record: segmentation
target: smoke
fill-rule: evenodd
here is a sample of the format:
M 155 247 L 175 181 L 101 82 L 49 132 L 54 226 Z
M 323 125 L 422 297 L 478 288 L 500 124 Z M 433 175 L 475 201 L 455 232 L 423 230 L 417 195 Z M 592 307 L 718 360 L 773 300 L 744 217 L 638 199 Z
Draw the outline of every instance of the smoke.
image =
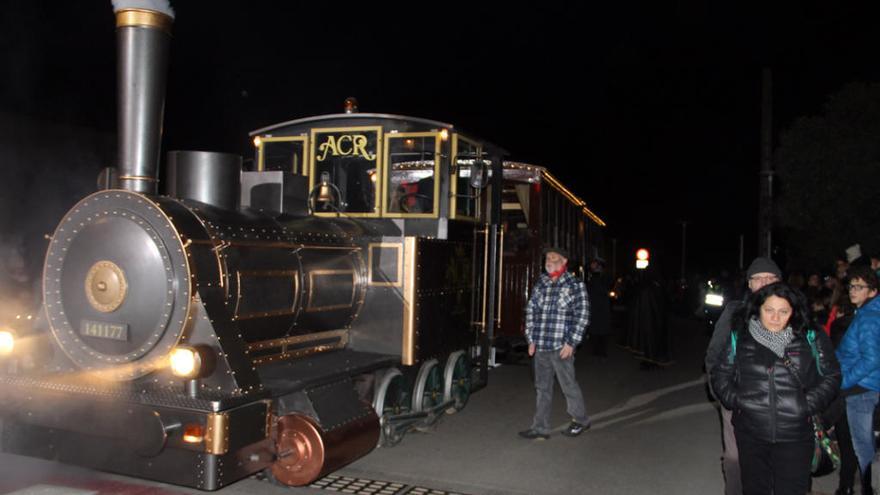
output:
M 0 325 L 10 322 L 16 315 L 29 312 L 32 305 L 31 278 L 27 271 L 25 257 L 24 241 L 22 235 L 15 233 L 0 234 Z
M 164 13 L 174 19 L 174 12 L 168 0 L 112 0 L 114 12 L 124 9 L 144 9 L 156 11 Z
M 76 202 L 95 190 L 97 174 L 102 167 L 112 164 L 115 150 L 115 135 L 78 127 L 61 125 L 21 116 L 0 113 L 0 303 L 0 318 L 13 314 L 33 312 L 40 302 L 41 270 L 48 243 L 46 236 L 50 236 L 63 216 Z

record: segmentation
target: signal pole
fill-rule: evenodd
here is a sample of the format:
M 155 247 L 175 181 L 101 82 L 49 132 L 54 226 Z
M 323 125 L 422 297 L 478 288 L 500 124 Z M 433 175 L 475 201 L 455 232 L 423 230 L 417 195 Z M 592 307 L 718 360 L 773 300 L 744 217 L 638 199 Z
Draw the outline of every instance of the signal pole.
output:
M 772 150 L 772 74 L 770 68 L 764 68 L 762 76 L 762 111 L 761 134 L 761 165 L 759 189 L 758 248 L 758 255 L 770 257 L 772 250 L 772 193 L 773 183 Z
M 682 227 L 682 239 L 681 262 L 681 271 L 680 276 L 682 283 L 686 278 L 686 226 L 688 222 L 684 220 L 681 220 L 680 223 Z

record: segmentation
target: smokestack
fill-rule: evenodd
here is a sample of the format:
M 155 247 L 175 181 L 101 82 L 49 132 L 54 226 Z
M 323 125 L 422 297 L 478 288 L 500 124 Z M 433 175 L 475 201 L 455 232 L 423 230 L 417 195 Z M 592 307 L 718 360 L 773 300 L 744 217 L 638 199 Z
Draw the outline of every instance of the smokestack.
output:
M 149 194 L 157 194 L 159 149 L 161 138 L 167 68 L 173 13 L 167 1 L 155 0 L 113 1 L 116 16 L 118 73 L 118 154 L 119 184 L 122 189 Z

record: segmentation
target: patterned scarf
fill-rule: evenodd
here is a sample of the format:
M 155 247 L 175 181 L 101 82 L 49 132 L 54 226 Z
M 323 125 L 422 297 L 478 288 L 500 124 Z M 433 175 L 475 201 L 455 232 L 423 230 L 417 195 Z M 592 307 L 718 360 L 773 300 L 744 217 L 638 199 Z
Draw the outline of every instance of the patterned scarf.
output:
M 770 350 L 780 358 L 784 357 L 785 352 L 785 348 L 793 339 L 793 332 L 790 326 L 786 326 L 782 331 L 773 332 L 765 328 L 757 318 L 753 318 L 749 320 L 749 332 L 756 341 Z

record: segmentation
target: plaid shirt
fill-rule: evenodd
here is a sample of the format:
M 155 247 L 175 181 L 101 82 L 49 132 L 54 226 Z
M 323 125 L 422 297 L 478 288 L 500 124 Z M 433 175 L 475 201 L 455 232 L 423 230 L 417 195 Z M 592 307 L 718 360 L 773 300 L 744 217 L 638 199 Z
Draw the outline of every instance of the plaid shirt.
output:
M 561 349 L 565 343 L 573 347 L 580 343 L 589 320 L 589 301 L 584 284 L 570 273 L 566 272 L 555 281 L 546 274 L 542 274 L 534 289 L 526 309 L 526 338 L 530 344 L 535 343 L 537 351 L 551 351 Z

